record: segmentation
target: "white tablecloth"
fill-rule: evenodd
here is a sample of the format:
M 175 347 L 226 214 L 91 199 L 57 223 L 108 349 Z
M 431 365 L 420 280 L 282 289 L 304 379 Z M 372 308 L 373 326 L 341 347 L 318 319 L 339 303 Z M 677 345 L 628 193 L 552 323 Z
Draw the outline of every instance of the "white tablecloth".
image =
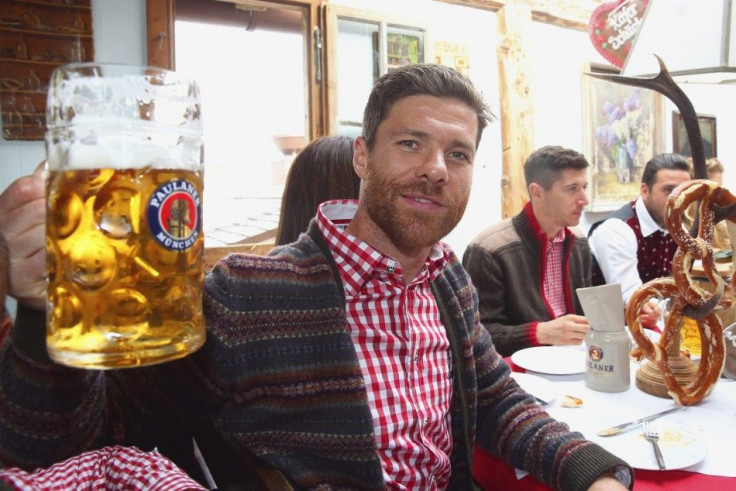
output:
M 639 363 L 631 362 L 631 385 L 626 392 L 607 393 L 591 390 L 584 385 L 584 374 L 559 376 L 528 372 L 552 381 L 558 397 L 546 408 L 550 415 L 559 420 L 567 423 L 571 428 L 584 434 L 590 440 L 600 443 L 605 439 L 595 434 L 602 429 L 661 411 L 676 406 L 672 400 L 656 397 L 643 392 L 635 386 L 634 377 L 639 367 Z M 736 381 L 721 378 L 710 395 L 697 405 L 661 418 L 658 424 L 677 423 L 699 431 L 706 438 L 707 455 L 704 461 L 683 470 L 719 476 L 736 477 L 736 466 L 733 461 L 736 456 Z M 563 408 L 560 403 L 565 393 L 580 398 L 585 402 L 581 408 Z M 619 456 L 626 459 L 625 455 Z

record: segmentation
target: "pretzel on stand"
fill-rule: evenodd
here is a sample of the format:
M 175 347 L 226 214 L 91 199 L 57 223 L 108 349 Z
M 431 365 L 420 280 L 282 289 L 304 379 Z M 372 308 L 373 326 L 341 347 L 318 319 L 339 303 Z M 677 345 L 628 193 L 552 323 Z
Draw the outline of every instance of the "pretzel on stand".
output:
M 639 347 L 638 352 L 653 362 L 659 368 L 659 373 L 647 363 L 637 372 L 637 384 L 646 380 L 652 392 L 660 395 L 660 380 L 670 395 L 681 405 L 694 405 L 710 393 L 723 368 L 725 356 L 722 322 L 713 312 L 713 308 L 730 306 L 731 299 L 725 300 L 723 279 L 717 274 L 711 244 L 714 223 L 726 219 L 736 222 L 736 196 L 706 179 L 705 149 L 695 109 L 685 93 L 672 78 L 662 59 L 655 55 L 660 67 L 660 73 L 651 78 L 626 77 L 618 75 L 587 73 L 594 78 L 654 90 L 666 96 L 674 103 L 681 113 L 692 153 L 694 181 L 678 186 L 668 198 L 666 225 L 678 245 L 673 261 L 673 277 L 656 279 L 640 287 L 629 300 L 626 310 L 626 321 Z M 655 298 L 670 298 L 671 308 L 665 320 L 665 329 L 658 343 L 654 344 L 642 333 L 639 315 L 644 303 Z M 696 320 L 701 339 L 702 350 L 701 361 L 697 368 L 679 353 L 679 329 L 683 315 Z M 697 231 L 686 231 L 682 225 L 682 214 L 688 206 L 699 200 L 699 225 Z M 706 278 L 712 286 L 712 292 L 701 287 L 691 277 L 691 267 L 694 260 L 702 260 Z
M 710 243 L 714 224 L 714 206 L 723 190 L 714 181 L 696 180 L 680 184 L 669 196 L 667 204 L 666 226 L 678 246 L 673 262 L 673 276 L 669 278 L 658 278 L 643 285 L 630 297 L 626 310 L 626 321 L 638 346 L 637 354 L 645 357 L 658 366 L 668 392 L 679 405 L 696 405 L 711 392 L 722 372 L 725 360 L 723 329 L 721 321 L 713 311 L 714 306 L 730 306 L 730 300 L 723 299 L 724 281 L 717 272 Z M 673 372 L 670 360 L 671 353 L 679 354 L 679 334 L 683 314 L 696 320 L 701 339 L 702 350 L 701 359 L 694 376 L 685 381 L 679 380 Z M 671 304 L 666 317 L 665 326 L 659 341 L 655 344 L 644 334 L 639 316 L 642 308 L 652 298 L 669 299 Z M 682 215 L 689 205 L 699 200 L 699 224 L 697 237 L 692 236 L 682 225 Z M 698 259 L 702 261 L 706 277 L 714 287 L 712 294 L 693 281 L 690 271 L 693 261 Z M 728 199 L 734 198 L 726 191 Z

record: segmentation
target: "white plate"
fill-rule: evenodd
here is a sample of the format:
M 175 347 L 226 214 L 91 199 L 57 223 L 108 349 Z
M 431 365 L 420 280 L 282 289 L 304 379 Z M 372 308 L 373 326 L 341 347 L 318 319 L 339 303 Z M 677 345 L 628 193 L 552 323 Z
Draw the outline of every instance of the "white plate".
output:
M 525 369 L 541 373 L 557 375 L 579 374 L 585 372 L 585 364 L 586 354 L 584 348 L 577 346 L 542 346 L 538 347 L 527 348 L 516 352 L 510 356 L 514 364 Z
M 663 424 L 658 427 L 660 435 L 659 444 L 667 470 L 680 469 L 695 465 L 705 459 L 707 450 L 703 434 L 682 424 Z M 598 443 L 612 453 L 619 456 L 635 468 L 646 470 L 659 470 L 656 460 L 652 444 L 643 437 L 641 429 L 637 429 L 617 436 L 595 439 Z
M 554 388 L 554 384 L 543 378 L 532 374 L 516 372 L 512 372 L 510 375 L 520 386 L 526 392 L 535 396 L 546 403 L 550 403 L 557 397 L 557 392 Z

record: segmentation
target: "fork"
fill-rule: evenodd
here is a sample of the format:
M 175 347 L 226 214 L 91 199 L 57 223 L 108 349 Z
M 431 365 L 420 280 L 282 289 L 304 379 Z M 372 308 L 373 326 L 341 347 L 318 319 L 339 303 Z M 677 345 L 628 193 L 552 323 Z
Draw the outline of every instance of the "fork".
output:
M 656 460 L 660 470 L 666 470 L 664 460 L 660 448 L 658 444 L 659 435 L 658 430 L 655 425 L 650 422 L 643 422 L 643 435 L 646 440 L 651 442 L 655 453 Z

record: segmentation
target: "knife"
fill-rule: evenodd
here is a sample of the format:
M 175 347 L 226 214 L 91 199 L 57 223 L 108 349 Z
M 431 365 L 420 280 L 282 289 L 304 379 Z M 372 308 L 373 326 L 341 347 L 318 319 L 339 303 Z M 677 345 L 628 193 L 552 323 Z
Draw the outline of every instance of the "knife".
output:
M 596 435 L 603 437 L 607 437 L 616 435 L 633 428 L 647 421 L 651 421 L 665 415 L 685 409 L 685 406 L 680 406 L 660 412 L 628 422 L 624 423 L 599 431 Z

